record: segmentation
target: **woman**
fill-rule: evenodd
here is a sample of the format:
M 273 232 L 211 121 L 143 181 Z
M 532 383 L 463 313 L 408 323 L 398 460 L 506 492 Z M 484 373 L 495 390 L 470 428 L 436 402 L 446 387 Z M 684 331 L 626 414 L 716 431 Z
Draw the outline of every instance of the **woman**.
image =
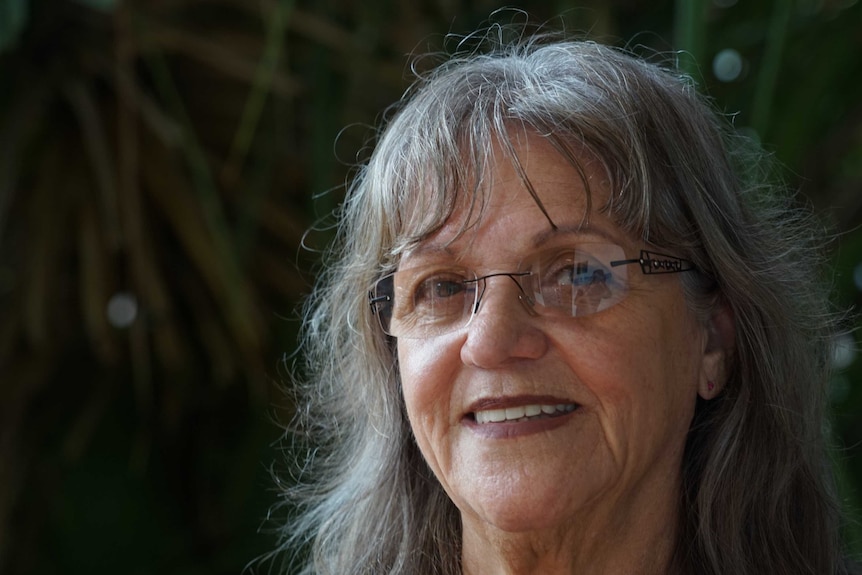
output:
M 284 549 L 301 548 L 306 573 L 459 573 L 818 574 L 845 573 L 830 469 L 822 429 L 831 314 L 818 272 L 823 260 L 805 220 L 764 183 L 765 167 L 680 75 L 597 43 L 536 39 L 455 57 L 416 84 L 383 130 L 371 159 L 358 173 L 343 207 L 335 253 L 309 304 L 304 343 L 307 384 L 297 386 L 308 453 L 289 498 L 300 510 L 288 526 Z

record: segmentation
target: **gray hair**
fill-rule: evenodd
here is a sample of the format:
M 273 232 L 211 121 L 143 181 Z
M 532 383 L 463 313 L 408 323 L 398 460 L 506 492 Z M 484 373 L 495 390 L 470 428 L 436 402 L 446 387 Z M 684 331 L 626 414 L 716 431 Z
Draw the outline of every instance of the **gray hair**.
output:
M 696 263 L 699 274 L 685 274 L 684 285 L 690 307 L 705 316 L 725 305 L 735 323 L 735 350 L 727 384 L 716 400 L 699 400 L 683 458 L 684 489 L 673 570 L 683 574 L 843 574 L 838 512 L 823 427 L 830 337 L 834 323 L 822 272 L 824 260 L 816 226 L 773 181 L 767 157 L 728 126 L 685 76 L 613 48 L 590 42 L 532 38 L 456 55 L 416 82 L 392 114 L 368 163 L 358 170 L 341 209 L 337 242 L 307 306 L 303 339 L 304 373 L 295 384 L 299 411 L 292 440 L 302 454 L 284 497 L 294 513 L 284 532 L 283 551 L 297 550 L 306 574 L 460 574 L 460 517 L 416 448 L 405 413 L 393 345 L 380 331 L 368 305 L 367 290 L 380 275 L 395 267 L 403 250 L 442 226 L 458 202 L 469 202 L 475 223 L 485 201 L 479 181 L 496 140 L 505 146 L 513 130 L 528 130 L 548 139 L 575 168 L 585 152 L 602 162 L 614 194 L 603 207 L 621 227 Z

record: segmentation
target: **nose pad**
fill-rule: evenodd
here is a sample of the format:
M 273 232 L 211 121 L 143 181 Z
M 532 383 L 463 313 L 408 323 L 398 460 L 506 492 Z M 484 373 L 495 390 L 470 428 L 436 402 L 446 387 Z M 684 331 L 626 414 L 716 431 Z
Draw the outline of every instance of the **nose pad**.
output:
M 521 294 L 519 294 L 519 299 L 523 305 L 523 306 L 530 316 L 536 316 L 539 314 L 535 309 L 535 300 L 531 297 L 524 291 L 523 287 L 519 283 L 519 287 L 521 287 Z

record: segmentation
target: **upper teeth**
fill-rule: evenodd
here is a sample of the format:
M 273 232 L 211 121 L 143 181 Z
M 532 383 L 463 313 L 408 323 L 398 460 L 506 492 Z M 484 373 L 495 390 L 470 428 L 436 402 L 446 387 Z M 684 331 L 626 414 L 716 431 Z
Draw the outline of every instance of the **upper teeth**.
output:
M 576 408 L 574 404 L 558 404 L 552 405 L 540 404 L 530 405 L 497 409 L 484 410 L 475 412 L 475 421 L 480 424 L 518 420 L 524 418 L 532 417 L 544 414 L 551 415 L 557 413 L 567 413 L 572 411 Z

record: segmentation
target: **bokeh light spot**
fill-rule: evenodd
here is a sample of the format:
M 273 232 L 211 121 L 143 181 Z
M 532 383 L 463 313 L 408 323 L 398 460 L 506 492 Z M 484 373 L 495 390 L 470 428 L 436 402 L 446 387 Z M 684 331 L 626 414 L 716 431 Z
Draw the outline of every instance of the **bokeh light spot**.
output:
M 744 66 L 742 57 L 739 52 L 730 48 L 726 48 L 717 53 L 713 60 L 712 66 L 714 75 L 719 81 L 726 82 L 731 82 L 739 79 L 742 74 Z
M 109 323 L 116 328 L 127 328 L 133 324 L 138 314 L 138 303 L 136 297 L 132 294 L 128 292 L 118 292 L 111 297 L 107 305 L 107 315 Z

